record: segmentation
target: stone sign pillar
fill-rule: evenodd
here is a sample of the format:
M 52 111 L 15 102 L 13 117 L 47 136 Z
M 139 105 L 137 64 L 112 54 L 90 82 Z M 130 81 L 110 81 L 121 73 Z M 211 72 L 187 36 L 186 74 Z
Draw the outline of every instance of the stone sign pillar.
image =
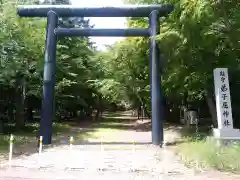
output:
M 226 68 L 216 68 L 214 71 L 214 82 L 215 88 L 216 106 L 217 114 L 218 128 L 213 130 L 213 134 L 216 138 L 229 139 L 240 139 L 240 133 L 239 129 L 234 129 L 233 126 L 232 112 L 231 103 L 230 90 L 229 86 L 228 73 L 228 69 Z

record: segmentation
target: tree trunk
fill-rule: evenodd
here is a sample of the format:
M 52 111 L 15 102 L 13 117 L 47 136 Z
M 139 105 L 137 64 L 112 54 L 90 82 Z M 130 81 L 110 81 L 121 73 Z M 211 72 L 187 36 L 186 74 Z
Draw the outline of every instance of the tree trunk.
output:
M 208 96 L 204 97 L 206 98 L 207 103 L 209 110 L 209 111 L 211 115 L 213 124 L 216 129 L 218 127 L 217 120 L 216 106 L 215 105 L 212 97 Z
M 19 78 L 19 82 L 18 85 L 16 89 L 16 97 L 17 95 L 16 100 L 16 128 L 19 129 L 23 128 L 25 124 L 25 115 L 24 111 L 25 107 L 25 78 L 23 77 L 22 76 L 20 80 Z
M 2 118 L 0 116 L 0 134 L 3 134 L 4 124 L 4 122 Z
M 33 122 L 34 121 L 33 116 L 33 111 L 32 107 L 28 107 L 27 112 L 27 119 L 29 122 Z
M 15 120 L 14 111 L 14 102 L 11 101 L 8 106 L 8 111 L 7 109 L 8 113 L 8 116 L 10 121 L 14 121 Z
M 101 115 L 102 117 L 102 113 L 103 109 L 102 111 L 103 107 L 102 99 L 101 95 L 97 95 L 97 99 L 96 110 L 97 111 L 95 116 L 95 120 L 99 120 L 100 118 Z
M 141 113 L 141 106 L 139 106 L 137 111 L 138 117 L 138 119 L 140 119 Z
M 149 119 L 151 119 L 150 111 L 149 113 L 146 106 L 144 108 L 146 117 Z
M 100 112 L 99 108 L 97 108 L 95 116 L 95 120 L 99 120 L 100 116 Z

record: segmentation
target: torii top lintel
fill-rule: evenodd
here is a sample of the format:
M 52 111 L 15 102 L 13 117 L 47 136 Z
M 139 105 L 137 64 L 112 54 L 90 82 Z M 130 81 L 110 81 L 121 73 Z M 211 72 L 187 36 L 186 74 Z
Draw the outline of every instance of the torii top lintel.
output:
M 157 11 L 159 16 L 166 16 L 173 11 L 174 8 L 173 5 L 165 4 L 161 5 L 127 5 L 119 7 L 79 7 L 71 5 L 28 5 L 18 6 L 18 15 L 22 17 L 47 17 L 47 13 L 52 10 L 53 11 L 60 17 L 149 17 L 149 14 L 153 11 Z

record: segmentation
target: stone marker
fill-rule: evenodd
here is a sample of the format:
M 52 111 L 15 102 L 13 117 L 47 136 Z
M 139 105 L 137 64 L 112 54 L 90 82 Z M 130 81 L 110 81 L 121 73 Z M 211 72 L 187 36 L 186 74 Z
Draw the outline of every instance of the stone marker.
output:
M 238 129 L 234 129 L 233 126 L 232 112 L 231 103 L 230 90 L 229 86 L 228 73 L 228 69 L 226 68 L 218 68 L 214 69 L 214 81 L 215 89 L 216 105 L 217 115 L 218 127 L 217 129 L 213 129 L 213 134 L 215 138 L 224 139 L 235 140 L 239 139 L 240 141 L 240 130 Z

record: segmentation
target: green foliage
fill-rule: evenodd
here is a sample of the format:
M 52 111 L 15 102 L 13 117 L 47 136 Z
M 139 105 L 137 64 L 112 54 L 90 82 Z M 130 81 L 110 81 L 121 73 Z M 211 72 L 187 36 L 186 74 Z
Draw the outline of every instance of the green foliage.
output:
M 0 78 L 0 82 L 5 83 L 9 83 L 9 85 L 13 85 L 16 81 L 15 77 L 19 74 L 23 74 L 27 76 L 27 77 L 32 76 L 38 75 L 36 74 L 32 74 L 28 71 L 31 69 L 37 68 L 38 64 L 38 60 L 43 57 L 43 51 L 45 32 L 44 33 L 45 22 L 42 20 L 34 19 L 36 20 L 18 19 L 14 8 L 10 8 L 12 4 L 10 3 L 1 5 L 2 7 L 0 25 L 1 23 L 0 43 L 1 49 L 0 53 L 1 61 L 0 69 L 1 68 Z M 35 52 L 34 56 L 31 55 Z
M 229 147 L 220 147 L 215 144 L 214 146 L 213 142 L 202 141 L 194 141 L 196 142 L 191 142 L 180 144 L 178 148 L 177 148 L 179 156 L 180 155 L 187 166 L 201 168 L 210 168 L 208 167 L 214 168 L 220 170 L 235 172 L 239 172 L 240 170 L 240 166 L 239 162 L 240 158 L 239 154 L 240 146 L 239 144 L 234 144 Z
M 137 108 L 142 102 L 149 103 L 149 96 L 150 90 L 149 86 L 148 59 L 148 54 L 145 50 L 148 45 L 148 40 L 140 38 L 129 38 L 121 42 L 117 43 L 112 47 L 109 47 L 108 51 L 101 54 L 99 59 L 102 63 L 105 70 L 105 77 L 110 80 L 107 80 L 109 85 L 108 89 L 112 89 L 112 92 L 110 94 L 112 99 L 117 100 L 117 99 L 122 100 L 131 104 L 133 108 Z M 107 86 L 102 86 L 105 88 Z
M 183 0 L 179 1 L 173 0 L 127 0 L 126 3 L 137 4 L 152 4 L 169 3 L 174 5 L 175 9 L 167 18 L 162 18 L 160 28 L 161 33 L 158 37 L 159 44 L 162 55 L 161 63 L 163 75 L 162 83 L 165 95 L 170 99 L 183 99 L 186 94 L 189 101 L 203 100 L 207 95 L 212 96 L 213 92 L 213 69 L 217 67 L 228 67 L 230 72 L 238 72 L 239 67 L 238 64 L 240 58 L 239 45 L 240 40 L 238 35 L 240 30 L 239 19 L 240 12 L 236 2 L 230 1 L 188 0 Z M 148 40 L 143 38 L 127 38 L 123 41 L 116 44 L 108 50 L 108 58 L 112 62 L 105 60 L 115 77 L 115 81 L 119 82 L 121 86 L 125 88 L 125 95 L 130 99 L 135 99 L 135 104 L 143 99 L 149 103 L 149 67 L 148 69 L 149 59 Z M 147 19 L 141 18 L 129 18 L 127 22 L 128 27 L 146 27 L 148 23 Z
M 127 3 L 142 4 L 150 4 L 169 3 L 175 5 L 175 10 L 166 18 L 161 18 L 161 34 L 157 37 L 161 51 L 162 86 L 168 99 L 182 100 L 186 94 L 189 101 L 203 100 L 205 96 L 213 96 L 212 70 L 217 67 L 228 67 L 230 72 L 238 77 L 240 53 L 240 40 L 239 35 L 240 27 L 238 2 L 229 1 L 199 0 L 128 0 Z M 94 109 L 98 109 L 107 103 L 130 105 L 133 109 L 143 105 L 150 111 L 149 48 L 149 38 L 127 38 L 111 46 L 104 52 L 98 52 L 88 37 L 80 38 L 65 37 L 58 39 L 57 53 L 56 96 L 56 114 L 67 113 L 75 113 L 79 111 L 84 114 L 91 114 Z M 6 1 L 1 5 L 0 36 L 0 86 L 2 95 L 1 101 L 2 105 L 14 103 L 16 94 L 15 89 L 21 89 L 17 93 L 26 97 L 27 107 L 39 110 L 41 105 L 42 87 L 42 82 L 46 21 L 38 18 L 30 19 L 18 18 L 14 8 L 15 4 L 11 1 Z M 60 26 L 68 27 L 91 28 L 89 21 L 83 18 L 61 18 Z M 127 23 L 128 27 L 148 27 L 148 21 L 144 18 L 128 18 Z M 55 4 L 70 4 L 69 0 L 50 1 Z M 20 1 L 21 5 L 28 1 Z M 42 3 L 49 4 L 49 0 Z
M 2 4 L 0 13 L 1 15 L 0 26 L 1 30 L 0 35 L 0 84 L 1 96 L 0 100 L 1 110 L 0 115 L 8 115 L 8 120 L 12 121 L 14 120 L 18 121 L 19 117 L 14 117 L 14 110 L 24 111 L 24 107 L 31 111 L 39 111 L 41 106 L 44 57 L 46 20 L 37 18 L 19 18 L 16 13 L 16 8 L 11 7 L 16 5 L 15 2 L 9 1 Z M 57 53 L 56 80 L 56 91 L 55 95 L 56 105 L 56 115 L 66 114 L 64 116 L 75 116 L 79 110 L 83 116 L 90 113 L 99 103 L 98 99 L 100 95 L 94 83 L 99 77 L 103 75 L 100 65 L 95 57 L 96 51 L 94 46 L 88 37 L 75 38 L 69 37 L 58 38 Z M 60 26 L 65 27 L 91 28 L 89 20 L 82 18 L 64 18 L 60 20 Z M 54 1 L 55 4 L 69 4 L 69 2 L 63 1 Z M 19 104 L 18 95 L 24 98 L 23 104 Z M 28 2 L 19 2 L 22 4 Z M 20 105 L 23 108 L 19 109 Z

